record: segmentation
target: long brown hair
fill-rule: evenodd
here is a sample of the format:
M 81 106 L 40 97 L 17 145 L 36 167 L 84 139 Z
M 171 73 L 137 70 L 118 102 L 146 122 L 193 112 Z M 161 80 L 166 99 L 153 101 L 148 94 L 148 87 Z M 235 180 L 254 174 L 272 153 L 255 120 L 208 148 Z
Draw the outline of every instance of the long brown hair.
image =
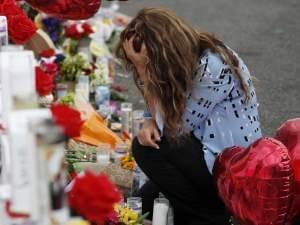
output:
M 199 31 L 188 24 L 173 12 L 167 9 L 159 8 L 146 8 L 141 10 L 120 35 L 120 41 L 117 50 L 117 57 L 121 59 L 128 70 L 133 71 L 135 82 L 138 83 L 138 75 L 131 61 L 127 58 L 122 45 L 124 41 L 129 39 L 134 36 L 133 45 L 135 51 L 140 53 L 143 43 L 145 44 L 148 58 L 149 59 L 145 66 L 147 75 L 142 92 L 146 101 L 149 102 L 153 99 L 159 104 L 162 112 L 166 134 L 170 137 L 176 137 L 183 129 L 183 125 L 182 116 L 186 106 L 187 94 L 191 89 L 194 76 L 196 71 L 197 63 L 201 54 L 205 49 L 210 49 L 213 53 L 218 53 L 223 60 L 228 64 L 240 81 L 241 87 L 245 94 L 247 101 L 250 97 L 248 87 L 242 78 L 241 72 L 239 68 L 239 62 L 235 55 L 225 46 L 223 42 L 210 33 Z

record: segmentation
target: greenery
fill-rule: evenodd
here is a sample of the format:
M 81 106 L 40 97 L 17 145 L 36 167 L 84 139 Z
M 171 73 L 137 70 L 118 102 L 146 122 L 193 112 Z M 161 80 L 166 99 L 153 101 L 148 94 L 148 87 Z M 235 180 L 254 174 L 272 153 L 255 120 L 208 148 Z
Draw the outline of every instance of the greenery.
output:
M 60 81 L 77 81 L 77 80 L 82 73 L 83 69 L 87 67 L 88 65 L 88 63 L 84 56 L 81 54 L 75 54 L 77 55 L 66 57 L 66 59 L 61 63 L 60 68 Z
M 111 94 L 110 99 L 113 101 L 118 101 L 122 102 L 126 101 L 128 97 L 115 91 L 111 91 Z
M 72 92 L 68 92 L 65 96 L 58 100 L 60 102 L 58 103 L 64 104 L 69 106 L 73 106 L 71 107 L 75 106 L 74 93 Z

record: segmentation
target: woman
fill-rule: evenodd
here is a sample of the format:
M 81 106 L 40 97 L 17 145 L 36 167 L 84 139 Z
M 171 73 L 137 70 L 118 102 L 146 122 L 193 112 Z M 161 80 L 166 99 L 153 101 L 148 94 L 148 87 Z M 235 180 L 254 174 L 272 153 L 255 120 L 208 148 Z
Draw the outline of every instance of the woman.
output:
M 141 10 L 122 33 L 117 51 L 117 56 L 122 59 L 129 70 L 133 71 L 135 81 L 146 101 L 151 117 L 144 124 L 137 137 L 133 142 L 133 154 L 139 166 L 150 179 L 153 185 L 169 199 L 174 209 L 174 217 L 176 225 L 204 224 L 209 225 L 223 225 L 228 223 L 229 217 L 215 187 L 212 174 L 214 162 L 218 154 L 226 148 L 234 145 L 247 146 L 261 136 L 255 92 L 248 69 L 238 55 L 221 41 L 209 33 L 199 31 L 189 25 L 169 10 L 158 8 L 147 8 Z

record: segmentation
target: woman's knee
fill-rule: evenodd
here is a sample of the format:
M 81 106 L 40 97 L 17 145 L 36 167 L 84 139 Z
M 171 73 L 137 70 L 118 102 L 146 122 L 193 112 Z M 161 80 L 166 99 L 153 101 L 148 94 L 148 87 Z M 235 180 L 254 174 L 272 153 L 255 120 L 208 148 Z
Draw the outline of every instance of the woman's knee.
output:
M 145 146 L 139 143 L 138 139 L 136 137 L 133 139 L 132 146 L 132 152 L 133 156 L 138 164 L 145 163 L 149 164 L 149 162 L 153 159 L 161 158 L 160 157 L 160 153 L 162 149 L 158 150 L 154 148 L 149 146 Z M 162 147 L 161 144 L 160 147 Z
M 140 144 L 137 138 L 138 137 L 135 137 L 132 142 L 132 152 L 133 156 L 137 162 L 138 161 L 139 161 L 142 155 L 145 150 L 144 148 L 146 148 Z

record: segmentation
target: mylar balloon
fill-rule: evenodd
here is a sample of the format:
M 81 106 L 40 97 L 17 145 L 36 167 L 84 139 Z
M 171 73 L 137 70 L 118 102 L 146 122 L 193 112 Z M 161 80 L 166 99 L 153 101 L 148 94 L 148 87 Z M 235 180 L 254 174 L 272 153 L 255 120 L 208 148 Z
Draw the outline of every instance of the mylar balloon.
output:
M 292 221 L 295 217 L 300 215 L 300 118 L 296 118 L 296 119 L 289 120 L 282 125 L 277 131 L 275 138 L 281 141 L 288 149 L 294 171 L 294 190 L 293 188 L 294 195 L 292 200 L 291 207 L 289 213 L 289 220 Z
M 76 20 L 87 19 L 93 16 L 99 9 L 101 4 L 101 0 L 27 0 L 25 1 L 29 4 L 34 8 L 54 17 L 59 18 L 65 19 Z
M 214 174 L 219 192 L 226 205 L 240 225 L 281 225 L 285 224 L 288 210 L 291 198 L 291 190 L 293 186 L 293 174 L 290 160 L 287 149 L 283 144 L 276 140 L 271 138 L 261 138 L 252 144 L 246 149 L 239 147 L 235 147 L 229 148 L 219 155 L 214 166 Z

